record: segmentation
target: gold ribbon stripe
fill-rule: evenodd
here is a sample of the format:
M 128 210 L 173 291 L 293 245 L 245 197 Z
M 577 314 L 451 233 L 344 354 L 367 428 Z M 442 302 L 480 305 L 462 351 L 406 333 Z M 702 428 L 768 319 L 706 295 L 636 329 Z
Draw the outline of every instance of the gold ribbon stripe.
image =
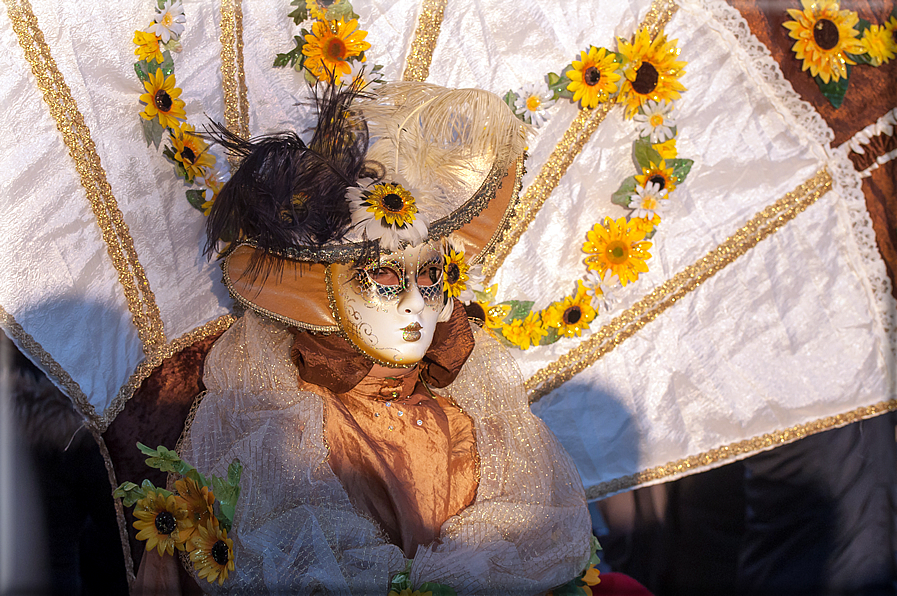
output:
M 586 489 L 586 495 L 589 500 L 602 498 L 608 495 L 648 483 L 666 479 L 697 471 L 711 465 L 734 461 L 755 453 L 792 442 L 814 434 L 897 410 L 897 400 L 890 400 L 814 421 L 727 445 L 693 456 L 671 462 L 667 464 L 591 486 Z
M 525 388 L 530 394 L 530 403 L 534 403 L 593 364 L 625 341 L 683 297 L 793 219 L 832 188 L 831 175 L 823 169 L 784 197 L 758 213 L 733 235 L 691 266 L 678 273 L 563 356 L 535 373 L 525 384 Z
M 221 0 L 221 21 L 220 50 L 225 123 L 228 130 L 245 139 L 249 137 L 249 113 L 243 54 L 243 23 L 242 0 Z M 237 156 L 229 156 L 228 159 L 232 169 L 236 168 L 238 161 Z
M 45 101 L 69 151 L 107 246 L 107 251 L 116 270 L 145 354 L 149 355 L 163 345 L 166 340 L 159 310 L 144 271 L 138 260 L 129 230 L 118 207 L 88 128 L 53 58 L 28 0 L 6 0 L 10 20 Z
M 613 105 L 609 102 L 592 109 L 581 109 L 540 171 L 533 183 L 527 188 L 525 193 L 515 207 L 516 211 L 509 229 L 495 249 L 484 261 L 483 272 L 486 282 L 490 281 L 557 186 L 569 167 L 610 110 Z M 639 28 L 647 28 L 651 34 L 652 39 L 661 32 L 678 8 L 676 4 L 670 0 L 654 0 Z
M 447 0 L 423 0 L 415 32 L 410 47 L 403 76 L 403 81 L 413 81 L 422 82 L 427 79 L 432 58 L 440 31 Z

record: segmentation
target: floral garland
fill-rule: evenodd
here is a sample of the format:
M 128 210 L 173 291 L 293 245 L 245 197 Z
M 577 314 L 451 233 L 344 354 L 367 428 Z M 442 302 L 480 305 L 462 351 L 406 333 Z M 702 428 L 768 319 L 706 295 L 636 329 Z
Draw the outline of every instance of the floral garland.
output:
M 548 73 L 544 83 L 531 83 L 516 91 L 510 91 L 503 97 L 518 117 L 538 128 L 549 119 L 548 109 L 563 97 L 586 109 L 607 103 L 619 103 L 624 106 L 625 118 L 634 121 L 639 136 L 633 144 L 633 155 L 637 173 L 626 178 L 611 198 L 614 203 L 630 209 L 629 215 L 615 220 L 607 218 L 591 227 L 582 246 L 586 275 L 576 282 L 574 291 L 540 311 L 532 311 L 534 302 L 515 300 L 494 304 L 496 287 L 473 291 L 484 314 L 484 323 L 504 344 L 525 350 L 534 346 L 551 344 L 563 337 L 578 337 L 598 315 L 599 310 L 609 310 L 619 289 L 638 279 L 639 275 L 648 271 L 649 250 L 665 209 L 674 198 L 674 191 L 688 176 L 694 160 L 678 158 L 676 144 L 676 113 L 673 103 L 685 88 L 678 79 L 684 74 L 685 62 L 678 60 L 677 40 L 668 41 L 662 32 L 652 40 L 648 28 L 640 28 L 630 40 L 619 38 L 617 52 L 592 46 L 585 50 L 563 70 L 562 74 Z
M 207 479 L 188 463 L 180 459 L 176 453 L 161 446 L 154 450 L 140 443 L 136 443 L 141 452 L 148 456 L 146 463 L 149 467 L 182 476 L 175 483 L 176 493 L 155 487 L 148 479 L 138 485 L 132 482 L 123 482 L 113 493 L 113 497 L 122 499 L 124 507 L 135 506 L 133 527 L 138 531 L 137 540 L 146 541 L 145 550 L 150 551 L 155 547 L 160 555 L 172 555 L 175 549 L 186 552 L 193 564 L 199 578 L 205 578 L 210 584 L 217 580 L 220 586 L 235 569 L 233 541 L 226 535 L 231 528 L 240 491 L 239 483 L 243 467 L 237 459 L 229 465 L 227 479 L 214 476 Z
M 138 100 L 145 105 L 140 115 L 147 146 L 154 145 L 158 150 L 167 132 L 170 145 L 163 147 L 162 154 L 172 162 L 176 175 L 190 186 L 196 185 L 200 188 L 186 190 L 186 197 L 190 205 L 208 215 L 222 184 L 219 172 L 215 169 L 216 157 L 209 150 L 209 146 L 201 137 L 196 135 L 194 126 L 186 124 L 185 102 L 179 98 L 182 92 L 177 86 L 171 52 L 179 53 L 182 49 L 179 39 L 185 28 L 186 17 L 180 0 L 157 0 L 157 11 L 152 23 L 143 31 L 135 31 L 133 43 L 137 46 L 134 51 L 139 59 L 134 65 L 135 72 L 145 91 Z
M 782 23 L 795 41 L 792 47 L 797 59 L 802 61 L 802 70 L 810 72 L 820 90 L 834 108 L 838 108 L 843 102 L 848 86 L 852 66 L 865 65 L 876 67 L 887 63 L 897 55 L 897 8 L 893 8 L 885 25 L 874 25 L 858 16 L 855 11 L 841 10 L 838 0 L 801 0 L 802 10 L 786 9 L 791 19 Z

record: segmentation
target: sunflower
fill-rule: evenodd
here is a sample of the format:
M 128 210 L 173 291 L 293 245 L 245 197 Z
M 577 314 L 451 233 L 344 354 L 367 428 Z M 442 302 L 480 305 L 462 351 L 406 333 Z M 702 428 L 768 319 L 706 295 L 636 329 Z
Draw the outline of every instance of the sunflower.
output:
M 609 217 L 602 223 L 597 223 L 587 234 L 587 239 L 582 250 L 590 255 L 585 259 L 588 269 L 601 271 L 603 275 L 608 270 L 617 275 L 623 286 L 637 279 L 639 274 L 648 271 L 646 260 L 651 256 L 648 250 L 651 246 L 650 242 L 644 241 L 645 233 L 636 229 L 622 217 L 615 221 Z
M 158 116 L 159 122 L 163 127 L 175 129 L 179 127 L 178 119 L 185 119 L 184 100 L 177 99 L 183 91 L 176 87 L 176 80 L 174 74 L 166 77 L 160 68 L 149 74 L 149 80 L 143 82 L 146 92 L 140 96 L 139 100 L 147 104 L 145 110 L 140 114 L 145 120 L 152 120 Z
M 505 338 L 515 345 L 524 350 L 528 349 L 531 345 L 534 346 L 538 345 L 542 337 L 546 336 L 548 332 L 543 325 L 536 312 L 530 312 L 528 316 L 524 319 L 513 319 L 510 324 L 502 324 L 501 331 Z
M 803 60 L 802 70 L 809 70 L 813 77 L 819 76 L 825 84 L 847 76 L 846 65 L 856 65 L 846 54 L 860 54 L 864 52 L 861 42 L 857 38 L 858 33 L 853 27 L 859 22 L 856 12 L 841 10 L 836 0 L 800 0 L 804 10 L 790 9 L 786 10 L 793 20 L 783 22 L 783 26 L 789 30 L 789 36 L 797 41 L 791 46 L 798 60 Z
M 338 22 L 318 20 L 314 22 L 311 34 L 305 36 L 306 43 L 303 47 L 302 52 L 307 58 L 304 64 L 319 80 L 328 81 L 333 75 L 338 81 L 343 74 L 348 74 L 351 70 L 348 59 L 357 56 L 372 46 L 363 39 L 368 35 L 366 31 L 358 29 L 358 22 L 354 19 L 347 23 L 341 18 Z
M 179 533 L 182 540 L 186 542 L 192 538 L 197 532 L 198 527 L 205 524 L 207 520 L 214 517 L 213 506 L 215 499 L 213 492 L 207 486 L 199 486 L 192 478 L 186 477 L 174 482 L 183 509 L 187 512 L 185 519 L 185 527 Z
M 216 157 L 208 151 L 208 144 L 194 133 L 194 127 L 188 124 L 184 124 L 170 133 L 174 147 L 175 159 L 182 164 L 187 174 L 187 179 L 191 181 L 198 177 L 202 178 L 216 164 Z
M 135 36 L 133 41 L 137 46 L 134 51 L 140 60 L 147 61 L 154 60 L 161 64 L 164 60 L 159 44 L 159 39 L 154 33 L 141 31 L 135 31 Z
M 860 41 L 864 51 L 869 54 L 873 66 L 879 66 L 887 63 L 894 58 L 897 51 L 897 43 L 894 38 L 892 31 L 888 30 L 887 25 L 883 26 L 871 25 L 864 33 Z
M 659 165 L 649 161 L 649 167 L 642 170 L 642 174 L 635 176 L 636 182 L 644 188 L 650 183 L 658 185 L 658 190 L 666 194 L 675 190 L 678 179 L 673 172 L 673 168 L 667 168 L 665 160 L 661 160 Z
M 572 62 L 573 70 L 568 71 L 567 75 L 571 82 L 567 87 L 568 91 L 574 92 L 573 101 L 580 101 L 583 108 L 594 108 L 600 103 L 607 101 L 610 95 L 616 92 L 618 88 L 616 82 L 622 78 L 618 72 L 620 65 L 616 62 L 614 54 L 608 54 L 604 48 L 596 48 L 592 45 L 587 52 L 580 52 L 580 60 Z
M 173 554 L 175 548 L 184 551 L 184 540 L 179 531 L 187 527 L 187 511 L 174 495 L 165 495 L 155 490 L 147 490 L 146 496 L 135 504 L 134 515 L 137 519 L 133 524 L 134 528 L 138 530 L 137 539 L 146 541 L 145 547 L 147 551 L 157 548 L 159 554 Z
M 391 183 L 374 183 L 370 178 L 358 179 L 359 187 L 349 187 L 346 194 L 352 211 L 352 223 L 363 231 L 367 238 L 380 240 L 380 245 L 389 250 L 397 250 L 403 241 L 416 245 L 422 242 L 427 234 L 427 226 L 416 207 L 414 194 L 402 180 Z
M 597 314 L 591 305 L 591 299 L 586 288 L 580 279 L 578 280 L 575 294 L 551 305 L 541 314 L 545 327 L 553 327 L 557 329 L 558 335 L 566 337 L 580 336 L 582 330 L 586 329 Z
M 648 29 L 642 28 L 636 33 L 632 42 L 620 39 L 619 50 L 626 60 L 624 71 L 624 79 L 618 100 L 626 105 L 626 117 L 631 118 L 636 114 L 639 108 L 649 100 L 657 102 L 664 100 L 671 101 L 680 98 L 680 92 L 686 90 L 678 79 L 684 74 L 685 62 L 676 59 L 679 55 L 679 50 L 676 46 L 676 40 L 667 42 L 665 34 L 661 33 L 652 41 Z
M 444 279 L 445 289 L 450 297 L 459 297 L 463 291 L 467 289 L 467 282 L 469 278 L 468 272 L 470 267 L 464 260 L 464 252 L 458 252 L 450 248 L 448 253 L 445 256 L 445 272 Z
M 228 573 L 234 571 L 235 567 L 232 539 L 227 538 L 227 531 L 221 528 L 215 517 L 211 517 L 198 527 L 198 534 L 192 538 L 192 545 L 193 549 L 190 553 L 190 557 L 199 578 L 205 578 L 210 584 L 217 579 L 220 586 L 227 579 Z
M 201 179 L 197 179 L 198 183 L 206 187 L 205 197 L 207 200 L 200 206 L 205 216 L 209 216 L 212 207 L 224 184 L 220 179 L 217 171 L 214 170 L 207 173 L 205 177 Z

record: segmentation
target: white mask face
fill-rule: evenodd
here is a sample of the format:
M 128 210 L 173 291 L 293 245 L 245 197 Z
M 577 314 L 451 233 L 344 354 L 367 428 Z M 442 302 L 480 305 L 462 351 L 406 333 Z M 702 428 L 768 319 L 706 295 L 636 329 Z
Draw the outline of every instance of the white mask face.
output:
M 334 300 L 340 325 L 351 341 L 365 353 L 381 363 L 394 366 L 410 366 L 420 361 L 426 353 L 433 338 L 437 322 L 445 304 L 443 281 L 444 263 L 442 253 L 426 244 L 389 254 L 366 266 L 357 268 L 349 265 L 333 264 L 331 270 Z

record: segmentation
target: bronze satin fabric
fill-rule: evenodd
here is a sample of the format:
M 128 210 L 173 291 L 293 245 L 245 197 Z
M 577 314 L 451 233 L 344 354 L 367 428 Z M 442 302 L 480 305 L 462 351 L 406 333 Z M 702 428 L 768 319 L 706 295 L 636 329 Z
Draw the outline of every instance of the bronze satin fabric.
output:
M 409 559 L 414 556 L 418 546 L 430 544 L 436 539 L 445 520 L 458 513 L 474 500 L 478 484 L 478 460 L 473 424 L 469 416 L 440 396 L 433 397 L 420 382 L 415 367 L 405 378 L 379 378 L 368 376 L 350 391 L 339 394 L 328 392 L 324 395 L 324 432 L 329 452 L 328 463 L 346 490 L 353 505 L 359 513 L 377 521 L 390 542 L 400 547 Z M 307 388 L 320 393 L 321 388 Z

